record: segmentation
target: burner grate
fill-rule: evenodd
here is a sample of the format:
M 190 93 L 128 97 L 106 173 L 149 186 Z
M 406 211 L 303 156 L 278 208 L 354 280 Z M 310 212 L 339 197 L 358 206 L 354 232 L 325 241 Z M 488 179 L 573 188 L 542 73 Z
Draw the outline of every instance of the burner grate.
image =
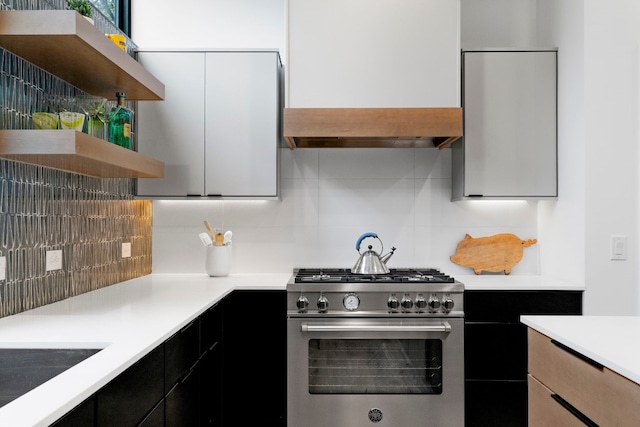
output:
M 418 283 L 454 283 L 454 278 L 440 272 L 439 270 L 431 268 L 411 269 L 391 269 L 388 274 L 372 275 L 353 274 L 350 269 L 329 268 L 325 269 L 318 268 L 306 269 L 300 269 L 295 272 L 295 283 L 342 283 L 346 282 L 351 283 L 405 283 L 409 282 Z

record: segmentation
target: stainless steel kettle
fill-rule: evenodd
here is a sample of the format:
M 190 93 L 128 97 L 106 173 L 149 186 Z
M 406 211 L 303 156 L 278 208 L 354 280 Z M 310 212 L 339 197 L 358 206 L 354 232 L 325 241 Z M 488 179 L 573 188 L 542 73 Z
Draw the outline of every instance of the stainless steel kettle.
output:
M 368 245 L 368 250 L 360 254 L 360 247 L 363 240 L 367 238 L 375 238 L 379 240 L 381 245 L 381 249 L 380 251 L 382 254 L 384 246 L 380 238 L 374 233 L 368 232 L 360 236 L 356 244 L 356 249 L 360 255 L 360 256 L 353 268 L 351 273 L 358 274 L 365 274 L 369 275 L 382 274 L 388 274 L 390 271 L 386 264 L 393 254 L 396 248 L 392 247 L 390 252 L 384 255 L 380 256 L 376 251 L 372 250 L 372 245 Z

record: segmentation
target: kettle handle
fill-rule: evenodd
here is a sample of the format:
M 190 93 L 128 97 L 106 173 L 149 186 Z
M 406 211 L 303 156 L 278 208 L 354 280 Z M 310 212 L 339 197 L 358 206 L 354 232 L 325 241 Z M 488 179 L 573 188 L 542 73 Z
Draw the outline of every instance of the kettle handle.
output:
M 372 232 L 368 232 L 361 235 L 358 239 L 356 245 L 356 249 L 359 253 L 360 252 L 360 248 L 361 242 L 365 239 L 370 237 L 374 238 L 378 238 L 378 236 L 377 234 Z

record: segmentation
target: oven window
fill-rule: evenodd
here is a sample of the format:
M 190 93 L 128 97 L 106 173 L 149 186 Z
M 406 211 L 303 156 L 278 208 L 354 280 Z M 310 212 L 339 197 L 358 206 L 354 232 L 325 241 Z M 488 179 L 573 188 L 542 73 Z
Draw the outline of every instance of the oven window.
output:
M 314 394 L 442 394 L 442 341 L 438 339 L 311 339 L 309 343 L 309 393 Z

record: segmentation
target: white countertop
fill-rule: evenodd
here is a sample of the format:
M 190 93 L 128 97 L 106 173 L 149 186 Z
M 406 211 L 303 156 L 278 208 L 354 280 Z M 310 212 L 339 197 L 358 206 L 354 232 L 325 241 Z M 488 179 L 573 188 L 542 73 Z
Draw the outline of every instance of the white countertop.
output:
M 0 348 L 104 348 L 99 352 L 10 403 L 0 409 L 0 426 L 47 426 L 83 401 L 211 306 L 233 290 L 246 289 L 285 290 L 291 273 L 264 275 L 233 275 L 213 278 L 203 274 L 183 275 L 150 275 L 128 281 L 15 315 L 0 319 Z
M 584 291 L 585 288 L 584 283 L 576 283 L 548 276 L 532 275 L 514 275 L 492 274 L 484 274 L 480 275 L 456 275 L 454 278 L 464 284 L 466 290 L 555 290 Z
M 622 316 L 521 316 L 522 323 L 594 360 L 621 375 L 635 382 L 640 384 L 640 317 Z

